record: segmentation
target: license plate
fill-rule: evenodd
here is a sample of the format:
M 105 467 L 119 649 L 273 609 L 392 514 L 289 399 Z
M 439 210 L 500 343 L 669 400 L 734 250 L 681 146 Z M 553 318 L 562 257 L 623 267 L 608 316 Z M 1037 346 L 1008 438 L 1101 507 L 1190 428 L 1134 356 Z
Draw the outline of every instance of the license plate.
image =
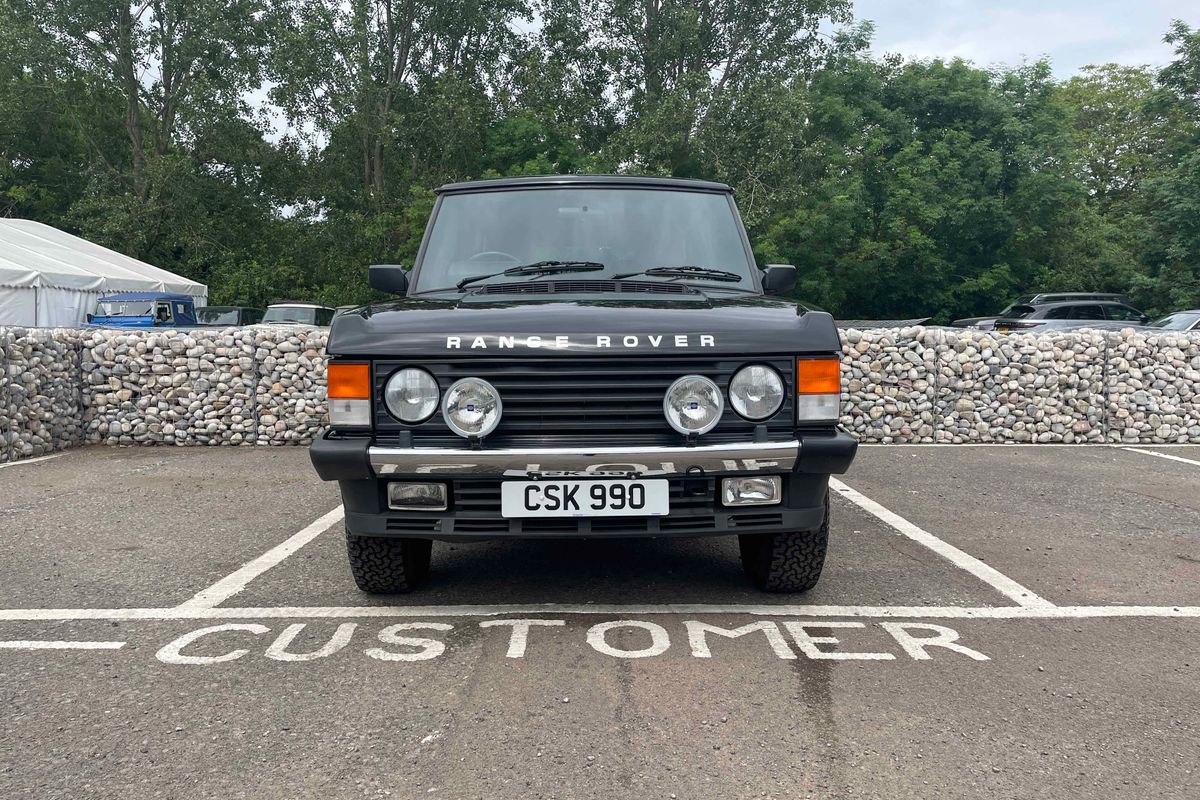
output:
M 669 514 L 669 482 L 665 480 L 597 480 L 563 481 L 540 480 L 536 481 L 508 481 L 501 484 L 501 515 L 506 518 L 618 516 L 656 516 Z

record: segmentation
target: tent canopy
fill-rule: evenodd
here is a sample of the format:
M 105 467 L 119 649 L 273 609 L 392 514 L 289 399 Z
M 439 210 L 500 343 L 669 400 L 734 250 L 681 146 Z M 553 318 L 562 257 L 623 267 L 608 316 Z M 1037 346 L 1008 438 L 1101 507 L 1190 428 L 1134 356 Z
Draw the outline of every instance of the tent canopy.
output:
M 0 325 L 69 326 L 82 324 L 101 295 L 122 291 L 146 291 L 169 292 L 190 296 L 199 305 L 206 304 L 208 291 L 204 285 L 36 221 L 17 219 L 0 219 Z

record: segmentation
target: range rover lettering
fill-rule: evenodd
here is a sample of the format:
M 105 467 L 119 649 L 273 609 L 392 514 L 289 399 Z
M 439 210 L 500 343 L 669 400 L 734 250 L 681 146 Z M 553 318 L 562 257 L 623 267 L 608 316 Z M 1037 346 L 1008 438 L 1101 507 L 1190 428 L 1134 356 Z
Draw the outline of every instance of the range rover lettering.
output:
M 857 445 L 838 425 L 840 390 L 839 337 L 831 315 L 772 295 L 791 294 L 796 270 L 784 264 L 758 269 L 729 187 L 712 182 L 630 177 L 566 176 L 479 181 L 442 186 L 411 272 L 395 264 L 370 266 L 371 285 L 396 298 L 347 311 L 334 318 L 328 341 L 329 428 L 310 450 L 318 475 L 341 485 L 351 572 L 360 589 L 374 593 L 409 592 L 428 575 L 432 543 L 507 538 L 675 537 L 737 535 L 746 575 L 765 592 L 800 592 L 815 586 L 821 574 L 829 535 L 829 476 L 847 471 Z

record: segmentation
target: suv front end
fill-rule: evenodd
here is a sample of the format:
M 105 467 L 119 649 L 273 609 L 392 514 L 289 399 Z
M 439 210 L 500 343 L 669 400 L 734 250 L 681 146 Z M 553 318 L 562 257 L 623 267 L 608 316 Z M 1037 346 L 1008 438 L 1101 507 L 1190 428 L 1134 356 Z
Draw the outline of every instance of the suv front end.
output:
M 571 275 L 568 264 L 601 264 L 600 260 L 537 262 L 537 274 L 477 281 L 469 275 L 438 275 L 433 292 L 421 292 L 420 255 L 413 286 L 395 273 L 380 276 L 407 297 L 339 315 L 330 334 L 328 372 L 330 428 L 311 450 L 320 477 L 339 482 L 344 503 L 351 565 L 360 589 L 384 593 L 410 590 L 428 571 L 430 542 L 480 539 L 739 535 L 745 569 L 761 589 L 798 592 L 815 585 L 823 564 L 828 528 L 828 476 L 847 471 L 857 444 L 837 426 L 840 394 L 839 339 L 831 316 L 765 295 L 726 187 L 679 181 L 645 182 L 608 178 L 600 195 L 561 194 L 548 205 L 570 208 L 570 242 L 596 233 L 576 224 L 583 213 L 617 215 L 630 189 L 664 193 L 648 199 L 669 204 L 669 193 L 708 193 L 712 209 L 727 208 L 747 264 L 737 287 L 711 267 L 652 275 L 663 280 L 623 277 L 637 262 L 600 277 Z M 509 192 L 597 190 L 600 179 L 548 179 L 548 185 L 509 182 Z M 498 192 L 496 183 L 480 183 L 449 193 Z M 427 255 L 440 213 L 437 207 L 421 255 Z M 490 257 L 503 246 L 474 244 Z

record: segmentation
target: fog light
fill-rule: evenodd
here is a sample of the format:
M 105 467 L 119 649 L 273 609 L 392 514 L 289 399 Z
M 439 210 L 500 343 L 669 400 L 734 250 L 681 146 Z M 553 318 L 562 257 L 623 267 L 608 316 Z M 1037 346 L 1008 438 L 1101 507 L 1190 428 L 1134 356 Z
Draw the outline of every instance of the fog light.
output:
M 722 479 L 722 505 L 729 506 L 775 505 L 780 503 L 782 498 L 782 479 L 779 475 L 765 477 L 748 477 L 728 478 Z
M 392 482 L 387 484 L 388 502 L 388 507 L 393 510 L 436 511 L 444 511 L 447 507 L 447 499 L 446 486 L 440 483 L 424 483 Z
M 822 422 L 833 423 L 838 421 L 840 413 L 840 394 L 808 394 L 806 395 L 798 395 L 796 399 L 796 416 L 798 422 Z
M 367 428 L 371 426 L 371 405 L 368 399 L 351 399 L 330 397 L 328 401 L 329 424 L 334 428 L 351 427 Z

